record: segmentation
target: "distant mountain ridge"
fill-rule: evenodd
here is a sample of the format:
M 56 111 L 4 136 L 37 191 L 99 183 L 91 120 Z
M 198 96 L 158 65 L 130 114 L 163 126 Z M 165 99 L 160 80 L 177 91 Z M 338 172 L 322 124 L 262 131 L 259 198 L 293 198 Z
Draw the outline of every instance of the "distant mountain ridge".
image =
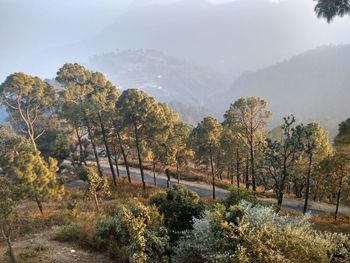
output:
M 136 87 L 142 89 L 160 101 L 170 102 L 171 101 L 177 101 L 189 105 L 202 106 L 218 91 L 222 91 L 228 88 L 230 83 L 224 76 L 210 69 L 165 55 L 161 52 L 153 50 L 117 50 L 117 51 L 96 56 L 91 58 L 89 68 L 103 72 L 114 84 L 123 89 Z
M 342 45 L 338 46 L 325 46 L 308 51 L 283 62 L 271 66 L 264 69 L 246 73 L 236 80 L 229 90 L 216 96 L 220 99 L 213 104 L 221 105 L 223 111 L 236 98 L 249 96 L 258 96 L 267 100 L 274 115 L 273 119 L 275 124 L 280 122 L 281 118 L 288 114 L 294 114 L 302 121 L 319 121 L 333 134 L 335 133 L 339 122 L 350 116 L 350 45 Z
M 222 4 L 214 5 L 202 0 L 185 0 L 169 5 L 161 5 L 151 4 L 140 7 L 131 8 L 103 30 L 94 38 L 86 43 L 90 51 L 97 47 L 101 50 L 128 49 L 155 49 L 172 56 L 190 61 L 199 65 L 209 66 L 216 71 L 224 73 L 233 80 L 245 71 L 259 69 L 318 46 L 331 43 L 350 42 L 350 35 L 344 33 L 350 27 L 350 21 L 344 19 L 340 22 L 325 26 L 325 22 L 316 18 L 313 9 L 314 5 L 313 1 L 297 0 L 285 0 L 278 3 L 267 0 L 239 0 Z

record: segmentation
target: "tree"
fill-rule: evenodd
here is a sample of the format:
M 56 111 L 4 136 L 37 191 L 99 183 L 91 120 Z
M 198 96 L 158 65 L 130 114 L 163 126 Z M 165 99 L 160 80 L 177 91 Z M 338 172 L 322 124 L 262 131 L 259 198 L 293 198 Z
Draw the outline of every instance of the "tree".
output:
M 306 180 L 305 199 L 303 213 L 305 214 L 307 210 L 311 182 L 314 171 L 322 160 L 332 153 L 332 149 L 330 145 L 328 135 L 326 131 L 322 129 L 318 123 L 310 123 L 304 128 L 304 132 L 302 142 L 304 145 L 304 153 L 307 164 L 307 173 Z
M 103 176 L 93 132 L 92 124 L 92 120 L 94 109 L 90 99 L 94 91 L 93 85 L 91 85 L 91 77 L 92 73 L 79 64 L 73 64 L 67 63 L 62 66 L 57 73 L 56 80 L 65 88 L 60 94 L 60 99 L 63 105 L 61 110 L 66 110 L 69 112 L 73 112 L 71 119 L 67 113 L 63 115 L 68 117 L 70 123 L 75 123 L 79 124 L 81 119 L 85 126 L 86 126 L 92 147 L 100 176 Z
M 79 105 L 78 105 L 74 103 L 68 103 L 64 100 L 63 95 L 64 94 L 60 94 L 60 98 L 61 102 L 60 104 L 60 108 L 58 112 L 58 117 L 61 119 L 65 120 L 67 124 L 71 126 L 74 130 L 77 141 L 77 142 L 79 149 L 79 164 L 85 163 L 83 164 L 87 165 L 86 158 L 86 152 L 84 148 L 84 142 L 83 138 L 85 134 L 84 124 L 82 118 Z
M 334 142 L 337 149 L 342 148 L 342 149 L 347 151 L 350 152 L 350 118 L 345 121 L 339 124 L 339 130 L 337 136 L 336 135 Z
M 332 186 L 330 190 L 336 192 L 336 207 L 334 216 L 337 220 L 338 213 L 341 197 L 342 192 L 345 187 L 349 185 L 348 180 L 350 173 L 350 157 L 342 152 L 337 152 L 332 156 L 330 156 L 323 161 L 322 160 L 321 167 L 322 171 L 327 175 L 328 183 Z
M 118 126 L 123 128 L 125 130 L 133 131 L 133 135 L 137 152 L 140 171 L 141 175 L 143 191 L 147 190 L 146 189 L 146 185 L 143 167 L 143 163 L 142 156 L 143 155 L 142 146 L 144 142 L 145 133 L 150 124 L 152 123 L 151 120 L 157 112 L 157 104 L 153 98 L 148 96 L 145 92 L 137 89 L 129 89 L 124 91 L 119 98 L 116 105 L 117 111 L 120 117 L 118 120 L 120 122 Z
M 2 168 L 2 172 L 6 175 L 9 174 L 10 169 L 13 162 L 22 152 L 26 152 L 33 151 L 33 147 L 28 141 L 28 140 L 19 135 L 15 133 L 10 125 L 5 123 L 6 124 L 0 124 L 0 167 Z
M 260 140 L 265 126 L 267 122 L 271 115 L 271 112 L 267 108 L 267 103 L 265 100 L 255 97 L 250 97 L 246 98 L 241 98 L 232 104 L 229 109 L 225 114 L 225 118 L 227 122 L 231 123 L 235 123 L 239 125 L 240 132 L 243 134 L 249 148 L 250 166 L 251 171 L 252 181 L 253 190 L 256 191 L 256 178 L 255 155 L 256 147 Z
M 175 142 L 174 142 L 176 146 L 176 151 L 175 155 L 177 171 L 177 179 L 179 184 L 180 182 L 181 174 L 181 170 L 180 170 L 183 165 L 187 164 L 187 162 L 193 158 L 193 154 L 194 154 L 191 148 L 190 147 L 190 127 L 186 124 L 185 124 L 181 122 L 174 126 L 173 137 Z
M 7 177 L 0 176 L 0 226 L 1 236 L 6 242 L 8 246 L 9 252 L 10 257 L 13 263 L 16 263 L 17 261 L 15 254 L 13 250 L 12 242 L 13 224 L 17 217 L 15 211 L 18 204 L 18 187 Z
M 328 23 L 332 21 L 336 16 L 338 16 L 342 17 L 350 14 L 350 1 L 348 0 L 315 0 L 317 3 L 315 7 L 315 11 L 318 17 L 321 18 L 321 17 L 326 19 Z
M 37 141 L 37 145 L 38 149 L 44 158 L 47 159 L 51 157 L 57 160 L 59 165 L 70 156 L 71 150 L 70 146 L 74 143 L 74 138 L 73 129 L 63 121 L 58 119 L 56 116 L 51 116 L 48 118 L 41 118 L 40 126 L 46 127 L 46 131 Z
M 64 191 L 63 185 L 58 183 L 56 177 L 57 165 L 57 161 L 49 157 L 47 163 L 37 150 L 33 152 L 23 152 L 17 156 L 11 165 L 11 173 L 15 177 L 15 182 L 19 184 L 22 190 L 23 196 L 27 198 L 32 198 L 35 200 L 42 215 L 44 215 L 44 212 L 42 202 L 45 198 L 57 199 L 61 197 Z
M 93 72 L 91 75 L 91 79 L 90 81 L 93 88 L 93 91 L 90 98 L 91 104 L 93 108 L 92 113 L 95 113 L 101 130 L 102 136 L 102 140 L 104 144 L 108 161 L 112 175 L 114 184 L 116 187 L 116 177 L 111 156 L 111 151 L 109 147 L 109 143 L 108 138 L 109 133 L 108 130 L 111 130 L 113 126 L 113 116 L 115 113 L 115 105 L 119 95 L 117 88 L 109 81 L 105 78 L 103 74 L 98 72 Z
M 82 179 L 88 183 L 88 187 L 86 191 L 86 195 L 92 198 L 93 198 L 97 212 L 99 212 L 100 208 L 99 207 L 99 197 L 105 196 L 109 196 L 110 194 L 108 182 L 107 177 L 103 178 L 99 176 L 98 172 L 95 167 L 83 167 L 81 172 L 80 175 Z
M 295 120 L 294 116 L 289 116 L 284 119 L 284 124 L 281 126 L 283 131 L 283 136 L 280 141 L 273 141 L 267 138 L 264 153 L 265 157 L 264 164 L 264 168 L 265 172 L 268 177 L 267 181 L 272 181 L 272 185 L 271 188 L 275 190 L 277 201 L 277 211 L 279 211 L 282 205 L 285 188 L 298 160 L 301 158 L 301 154 L 303 149 L 302 138 L 303 129 L 300 125 L 293 127 Z
M 30 141 L 35 149 L 37 149 L 36 141 L 45 131 L 45 127 L 39 130 L 37 129 L 37 125 L 41 115 L 42 116 L 49 111 L 50 107 L 54 104 L 55 98 L 55 89 L 50 85 L 39 78 L 24 74 L 25 73 L 14 73 L 6 78 L 5 82 L 0 85 L 0 103 L 4 106 L 14 122 L 21 130 L 20 130 Z
M 223 128 L 223 132 L 221 138 L 221 147 L 223 151 L 228 167 L 228 174 L 230 174 L 231 184 L 233 184 L 233 174 L 235 169 L 237 187 L 240 188 L 240 182 L 243 159 L 244 156 L 246 156 L 248 150 L 247 145 L 244 134 L 242 132 L 240 124 L 233 111 L 227 111 L 224 116 Z M 248 180 L 246 180 L 246 186 L 249 187 Z
M 219 151 L 219 144 L 222 131 L 222 127 L 220 123 L 214 118 L 209 116 L 204 118 L 197 126 L 192 132 L 191 136 L 192 138 L 192 145 L 197 159 L 204 161 L 207 165 L 208 161 L 210 163 L 212 179 L 213 195 L 213 199 L 215 199 L 215 176 L 214 157 Z

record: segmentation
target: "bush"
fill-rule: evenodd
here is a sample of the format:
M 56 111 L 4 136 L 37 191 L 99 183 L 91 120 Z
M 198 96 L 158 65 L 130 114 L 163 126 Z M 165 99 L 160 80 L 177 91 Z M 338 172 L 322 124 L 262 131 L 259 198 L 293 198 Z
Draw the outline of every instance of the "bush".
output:
M 168 229 L 170 233 L 173 237 L 178 233 L 183 231 L 192 229 L 194 220 L 196 218 L 201 218 L 204 213 L 204 205 L 201 203 L 200 198 L 197 194 L 180 185 L 174 185 L 172 188 L 155 196 L 151 197 L 150 203 L 155 205 L 158 209 L 160 213 L 164 215 L 164 219 L 165 225 Z
M 241 200 L 244 200 L 249 202 L 253 204 L 257 204 L 261 203 L 257 198 L 254 192 L 248 189 L 246 189 L 230 187 L 229 191 L 229 195 L 227 197 L 224 201 L 224 205 L 227 207 L 233 206 L 239 204 Z
M 190 263 L 194 263 L 215 262 L 213 261 L 209 260 L 215 258 L 216 252 L 215 245 L 216 239 L 215 239 L 213 231 L 211 231 L 211 227 L 207 219 L 194 219 L 193 230 L 185 231 L 179 241 L 176 242 L 173 249 L 173 253 L 172 262 L 177 263 L 184 263 L 182 262 Z
M 93 238 L 94 242 L 99 248 L 108 250 L 113 256 L 117 257 L 121 260 L 128 260 L 131 262 L 139 263 L 168 262 L 168 244 L 169 238 L 166 229 L 162 226 L 163 224 L 162 219 L 155 207 L 148 207 L 139 202 L 135 202 L 126 206 L 121 206 L 116 213 L 116 215 L 105 219 L 98 222 L 96 228 Z
M 309 220 L 309 216 L 302 217 L 280 216 L 274 212 L 272 208 L 259 205 L 254 205 L 243 200 L 239 205 L 231 206 L 228 210 L 222 205 L 217 205 L 212 213 L 209 214 L 208 219 L 201 220 L 199 224 L 195 223 L 193 231 L 187 231 L 183 237 L 178 241 L 173 249 L 175 253 L 174 262 L 185 262 L 189 263 L 202 262 L 224 262 L 233 263 L 244 262 L 251 263 L 308 262 L 342 262 L 349 262 L 350 256 L 350 245 L 349 236 L 334 234 L 328 234 L 320 233 L 314 230 Z
M 95 221 L 92 219 L 87 217 L 84 217 L 76 219 L 76 222 L 72 222 L 69 224 L 65 226 L 58 232 L 54 238 L 56 240 L 62 242 L 72 242 L 78 244 L 83 247 L 86 248 L 96 248 L 96 247 L 92 240 L 92 235 L 95 229 Z

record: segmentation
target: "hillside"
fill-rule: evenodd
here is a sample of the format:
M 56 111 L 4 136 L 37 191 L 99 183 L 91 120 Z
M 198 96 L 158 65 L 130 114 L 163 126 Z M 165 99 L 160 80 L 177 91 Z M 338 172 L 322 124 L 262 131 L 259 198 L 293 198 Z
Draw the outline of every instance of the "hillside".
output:
M 350 25 L 350 21 L 345 19 L 336 23 L 325 26 L 325 22 L 316 18 L 313 9 L 314 5 L 313 1 L 297 0 L 285 0 L 280 2 L 265 0 L 241 0 L 215 5 L 203 0 L 182 0 L 172 4 L 152 4 L 136 5 L 128 10 L 116 19 L 114 23 L 102 30 L 96 37 L 82 45 L 87 47 L 89 51 L 95 50 L 98 46 L 99 50 L 130 49 L 154 49 L 179 58 L 183 58 L 197 64 L 208 66 L 229 76 L 232 80 L 247 70 L 255 70 L 272 64 L 318 46 L 333 43 L 346 43 L 350 41 L 350 37 L 346 33 Z
M 170 103 L 173 108 L 180 113 L 184 121 L 194 124 L 200 120 L 209 110 L 203 107 L 206 103 L 216 92 L 226 90 L 229 86 L 229 81 L 222 75 L 210 69 L 193 64 L 173 57 L 167 56 L 160 52 L 152 50 L 118 50 L 111 53 L 107 53 L 97 56 L 91 57 L 89 68 L 102 72 L 117 86 L 122 89 L 136 87 L 142 89 L 159 101 Z
M 258 71 L 246 73 L 237 79 L 229 91 L 220 95 L 221 101 L 214 104 L 222 105 L 222 111 L 232 102 L 232 98 L 237 98 L 243 96 L 258 96 L 268 100 L 270 107 L 274 114 L 274 123 L 277 123 L 281 117 L 287 114 L 292 113 L 296 114 L 299 120 L 306 121 L 314 120 L 319 121 L 333 133 L 337 128 L 338 123 L 348 117 L 350 109 L 349 107 L 350 95 L 350 76 L 349 72 L 350 64 L 350 45 L 345 45 L 341 46 L 328 46 L 317 48 L 294 57 L 289 60 L 282 62 Z

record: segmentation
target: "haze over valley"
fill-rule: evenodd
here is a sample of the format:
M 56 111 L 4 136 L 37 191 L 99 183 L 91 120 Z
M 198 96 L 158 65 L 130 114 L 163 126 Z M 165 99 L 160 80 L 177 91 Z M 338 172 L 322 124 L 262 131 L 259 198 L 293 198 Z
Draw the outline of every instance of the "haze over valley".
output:
M 59 1 L 53 1 L 49 4 L 41 0 L 31 3 L 19 0 L 12 1 L 2 0 L 0 12 L 4 21 L 0 26 L 0 33 L 6 38 L 1 42 L 0 61 L 0 78 L 2 82 L 10 72 L 22 71 L 48 79 L 53 78 L 58 68 L 68 61 L 81 63 L 92 69 L 101 71 L 109 77 L 115 85 L 122 88 L 137 87 L 143 89 L 159 100 L 168 102 L 193 124 L 209 113 L 220 119 L 228 105 L 240 96 L 255 95 L 267 99 L 274 113 L 272 124 L 279 122 L 281 117 L 289 113 L 294 113 L 302 119 L 320 121 L 332 134 L 337 127 L 332 127 L 347 115 L 347 103 L 334 103 L 338 98 L 343 102 L 350 97 L 350 89 L 345 87 L 349 77 L 346 71 L 348 64 L 350 36 L 350 18 L 337 19 L 331 24 L 316 18 L 313 12 L 314 1 L 296 0 L 269 1 L 263 0 L 212 1 L 199 0 L 173 1 L 103 1 L 105 5 L 98 5 L 93 1 L 78 1 L 61 5 Z M 44 18 L 48 22 L 44 24 L 38 19 L 30 19 L 37 16 Z M 16 17 L 10 14 L 16 10 L 23 12 Z

